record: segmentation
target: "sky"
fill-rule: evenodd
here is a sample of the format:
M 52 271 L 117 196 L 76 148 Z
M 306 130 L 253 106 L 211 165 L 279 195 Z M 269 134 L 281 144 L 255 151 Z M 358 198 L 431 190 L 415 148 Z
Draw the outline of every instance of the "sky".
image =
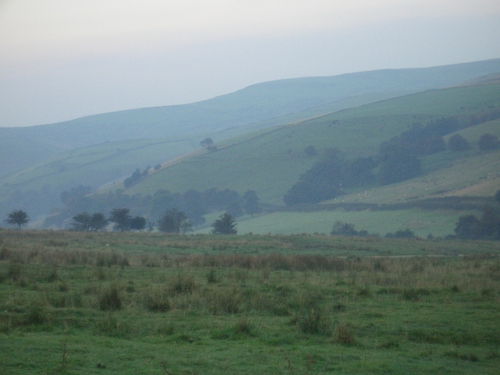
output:
M 296 77 L 328 76 L 367 70 L 424 67 L 500 58 L 500 0 L 175 0 L 0 0 L 0 127 L 29 126 L 63 121 L 94 114 L 136 108 L 190 103 L 229 93 L 259 82 Z

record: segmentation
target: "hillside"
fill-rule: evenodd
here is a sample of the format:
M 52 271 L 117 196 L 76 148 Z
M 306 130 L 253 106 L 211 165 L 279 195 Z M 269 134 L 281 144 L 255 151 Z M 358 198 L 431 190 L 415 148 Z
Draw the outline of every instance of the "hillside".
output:
M 179 155 L 192 151 L 199 141 L 207 136 L 222 140 L 254 130 L 323 114 L 387 98 L 424 90 L 455 85 L 461 82 L 500 72 L 500 59 L 486 61 L 420 69 L 383 70 L 348 74 L 330 77 L 320 77 L 289 79 L 257 84 L 230 94 L 195 103 L 183 105 L 136 109 L 90 116 L 60 123 L 20 128 L 0 128 L 0 176 L 13 171 L 28 167 L 46 157 L 65 150 L 130 140 L 165 138 L 178 141 Z M 185 145 L 184 140 L 191 140 Z
M 500 59 L 482 62 L 424 69 L 389 70 L 349 74 L 333 77 L 302 78 L 258 84 L 228 95 L 184 106 L 153 108 L 98 115 L 58 124 L 18 129 L 0 129 L 6 137 L 0 141 L 7 144 L 4 168 L 12 168 L 18 161 L 16 153 L 20 153 L 19 162 L 31 165 L 0 179 L 0 214 L 4 215 L 12 209 L 22 208 L 31 212 L 34 216 L 47 214 L 52 208 L 61 205 L 60 193 L 82 185 L 95 189 L 101 185 L 101 193 L 121 187 L 120 181 L 137 169 L 163 165 L 162 169 L 151 176 L 129 190 L 125 194 L 152 194 L 161 189 L 182 192 L 190 189 L 229 188 L 241 193 L 249 189 L 256 190 L 263 202 L 281 205 L 283 195 L 305 170 L 315 163 L 324 150 L 338 148 L 350 157 L 368 156 L 375 152 L 380 143 L 398 134 L 416 121 L 424 123 L 441 116 L 459 115 L 464 118 L 490 109 L 497 104 L 497 84 L 477 85 L 481 81 L 492 83 L 492 72 L 500 71 Z M 206 153 L 198 144 L 207 135 L 216 141 L 218 152 Z M 401 94 L 445 85 L 458 86 L 446 91 L 437 90 L 402 96 Z M 307 156 L 303 149 L 312 144 L 318 151 L 317 156 Z M 473 86 L 458 85 L 463 80 L 477 83 Z
M 458 217 L 468 210 L 436 210 L 423 213 L 414 202 L 434 198 L 478 196 L 491 197 L 500 187 L 500 150 L 485 152 L 478 149 L 476 144 L 481 135 L 487 133 L 500 137 L 500 120 L 487 121 L 471 126 L 471 119 L 498 112 L 500 105 L 500 85 L 496 84 L 463 86 L 414 94 L 358 107 L 300 122 L 257 132 L 221 143 L 217 152 L 207 152 L 184 159 L 149 176 L 124 192 L 130 196 L 152 194 L 164 188 L 173 192 L 184 192 L 190 189 L 201 191 L 213 188 L 220 190 L 231 189 L 243 194 L 247 189 L 255 190 L 263 203 L 283 206 L 283 196 L 305 171 L 321 158 L 322 153 L 331 148 L 340 149 L 348 159 L 375 154 L 381 143 L 407 130 L 416 122 L 424 123 L 451 116 L 457 118 L 463 128 L 444 137 L 445 141 L 455 134 L 460 134 L 471 144 L 471 150 L 464 152 L 443 151 L 422 157 L 422 175 L 399 183 L 382 186 L 373 185 L 339 197 L 327 203 L 340 204 L 404 204 L 399 210 L 388 212 L 343 213 L 337 210 L 312 213 L 302 212 L 301 206 L 294 214 L 293 207 L 282 213 L 272 213 L 255 217 L 245 216 L 239 222 L 241 233 L 295 233 L 303 231 L 325 233 L 335 220 L 348 220 L 359 228 L 382 234 L 408 227 L 421 237 L 430 234 L 441 236 L 451 234 Z M 316 156 L 307 155 L 304 151 L 310 144 L 318 151 Z M 208 219 L 207 224 L 216 219 L 216 215 Z M 210 228 L 206 226 L 201 232 L 208 232 Z M 319 205 L 315 210 L 323 211 Z
M 190 189 L 202 190 L 215 187 L 221 189 L 228 188 L 242 192 L 248 189 L 256 190 L 263 201 L 268 203 L 279 204 L 283 195 L 305 170 L 318 160 L 322 151 L 333 148 L 337 148 L 352 158 L 372 155 L 376 152 L 380 144 L 408 129 L 415 122 L 425 122 L 445 116 L 460 116 L 464 121 L 474 114 L 489 111 L 493 108 L 500 108 L 500 85 L 478 85 L 431 91 L 392 99 L 322 116 L 294 124 L 261 131 L 222 143 L 217 152 L 206 152 L 178 163 L 150 176 L 142 182 L 127 190 L 127 194 L 151 194 L 160 189 L 168 189 L 172 191 L 184 191 Z M 481 131 L 498 133 L 495 121 L 491 123 L 469 128 L 460 131 L 473 143 L 477 142 Z M 471 155 L 450 155 L 446 153 L 442 155 L 434 155 L 427 164 L 435 161 L 442 164 Z M 308 156 L 303 150 L 309 145 L 313 145 L 319 153 L 315 156 Z M 434 166 L 437 170 L 443 166 Z

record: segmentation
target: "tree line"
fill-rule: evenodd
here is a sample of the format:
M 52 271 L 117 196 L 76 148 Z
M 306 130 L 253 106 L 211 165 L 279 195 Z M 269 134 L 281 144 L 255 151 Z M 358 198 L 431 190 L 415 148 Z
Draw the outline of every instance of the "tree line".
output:
M 385 185 L 401 182 L 418 176 L 422 173 L 420 157 L 443 151 L 448 147 L 449 151 L 458 152 L 470 150 L 470 145 L 466 139 L 459 134 L 452 135 L 446 144 L 443 137 L 460 129 L 459 121 L 454 117 L 443 117 L 424 125 L 415 122 L 410 129 L 381 144 L 376 155 L 351 159 L 346 159 L 343 153 L 338 150 L 327 150 L 321 159 L 308 170 L 300 176 L 298 180 L 287 192 L 282 199 L 287 206 L 302 204 L 314 204 L 346 194 L 357 188 L 364 188 L 377 185 Z M 500 147 L 500 143 L 497 137 L 488 133 L 482 135 L 478 142 L 478 148 L 482 151 L 489 151 Z M 314 155 L 308 145 L 306 154 Z
M 204 215 L 214 212 L 228 212 L 234 219 L 246 214 L 253 215 L 262 212 L 259 198 L 255 190 L 247 190 L 241 195 L 236 191 L 228 189 L 221 190 L 215 189 L 208 189 L 202 192 L 192 189 L 182 193 L 173 193 L 167 190 L 160 190 L 152 195 L 144 195 L 138 194 L 130 196 L 119 190 L 105 194 L 90 195 L 90 187 L 78 186 L 62 193 L 61 200 L 64 206 L 55 213 L 45 219 L 44 226 L 48 227 L 52 226 L 67 227 L 67 221 L 74 216 L 83 212 L 102 211 L 110 211 L 117 207 L 133 207 L 134 212 L 146 217 L 151 221 L 159 222 L 167 210 L 175 209 L 184 213 L 193 227 L 205 223 Z
M 460 216 L 458 221 L 454 230 L 456 238 L 463 239 L 487 239 L 500 240 L 500 190 L 498 190 L 494 197 L 497 204 L 495 205 L 486 205 L 483 207 L 481 216 L 479 217 L 473 214 Z

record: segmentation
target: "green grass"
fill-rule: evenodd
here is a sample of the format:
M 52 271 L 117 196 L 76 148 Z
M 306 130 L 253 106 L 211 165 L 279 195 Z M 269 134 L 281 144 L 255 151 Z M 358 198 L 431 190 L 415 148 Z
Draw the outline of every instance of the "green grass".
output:
M 192 188 L 199 190 L 215 187 L 222 189 L 228 188 L 241 192 L 251 189 L 256 191 L 264 202 L 282 204 L 281 198 L 298 179 L 321 156 L 311 157 L 303 152 L 308 145 L 314 145 L 319 152 L 332 148 L 337 148 L 346 153 L 347 158 L 372 155 L 376 153 L 380 144 L 405 130 L 415 122 L 424 123 L 443 116 L 455 115 L 462 119 L 468 119 L 471 114 L 491 110 L 490 106 L 500 106 L 500 85 L 483 85 L 431 91 L 379 102 L 327 115 L 295 124 L 266 130 L 221 144 L 218 151 L 192 157 L 165 169 L 127 190 L 127 194 L 152 194 L 160 188 L 181 192 Z M 424 159 L 424 169 L 432 170 L 446 168 L 454 159 L 463 159 L 465 155 L 450 155 L 443 157 L 441 153 Z M 475 180 L 476 176 L 465 176 L 460 183 L 462 188 Z M 428 195 L 425 191 L 419 189 L 418 195 Z M 477 127 L 476 132 L 485 130 Z M 470 173 L 477 173 L 474 169 Z M 418 180 L 428 178 L 424 176 Z
M 383 237 L 386 233 L 408 228 L 418 236 L 425 237 L 430 233 L 437 238 L 452 234 L 459 216 L 456 212 L 434 211 L 425 211 L 417 209 L 390 211 L 353 211 L 347 212 L 340 209 L 333 211 L 302 212 L 286 212 L 269 214 L 255 217 L 245 217 L 238 220 L 237 227 L 239 233 L 246 233 L 265 234 L 269 233 L 280 234 L 309 233 L 320 233 L 329 234 L 334 223 L 338 220 L 355 224 L 357 230 L 366 230 L 370 233 L 377 233 Z
M 499 246 L 492 242 L 424 241 L 399 241 L 376 239 L 350 239 L 319 236 L 173 236 L 139 233 L 97 233 L 87 234 L 66 232 L 0 231 L 0 371 L 7 374 L 89 374 L 232 374 L 236 373 L 309 374 L 345 373 L 440 374 L 495 374 L 500 364 L 499 298 L 500 294 Z M 397 255 L 409 254 L 417 255 L 444 254 L 450 248 L 468 256 L 458 257 L 366 257 L 391 250 Z M 114 308 L 105 302 L 119 299 L 120 305 Z M 346 250 L 352 256 L 339 258 Z

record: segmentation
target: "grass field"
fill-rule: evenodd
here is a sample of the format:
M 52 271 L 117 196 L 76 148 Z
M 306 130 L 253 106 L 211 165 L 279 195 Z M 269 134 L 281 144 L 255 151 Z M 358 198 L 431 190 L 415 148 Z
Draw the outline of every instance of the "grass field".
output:
M 417 236 L 424 237 L 431 233 L 434 237 L 442 237 L 452 234 L 459 216 L 458 212 L 437 210 L 427 211 L 417 209 L 382 211 L 352 211 L 348 212 L 340 209 L 332 211 L 300 212 L 284 212 L 252 217 L 239 218 L 237 225 L 238 233 L 244 234 L 251 232 L 257 234 L 264 234 L 271 233 L 275 234 L 318 233 L 329 234 L 334 223 L 338 220 L 343 222 L 355 224 L 357 230 L 366 230 L 370 233 L 375 233 L 383 236 L 389 232 L 394 232 L 408 228 L 414 232 Z
M 218 236 L 199 235 L 175 236 L 147 233 L 90 233 L 2 230 L 0 234 L 0 374 L 292 374 L 496 374 L 500 365 L 500 282 L 499 243 L 485 241 L 397 240 L 300 235 L 294 236 Z

